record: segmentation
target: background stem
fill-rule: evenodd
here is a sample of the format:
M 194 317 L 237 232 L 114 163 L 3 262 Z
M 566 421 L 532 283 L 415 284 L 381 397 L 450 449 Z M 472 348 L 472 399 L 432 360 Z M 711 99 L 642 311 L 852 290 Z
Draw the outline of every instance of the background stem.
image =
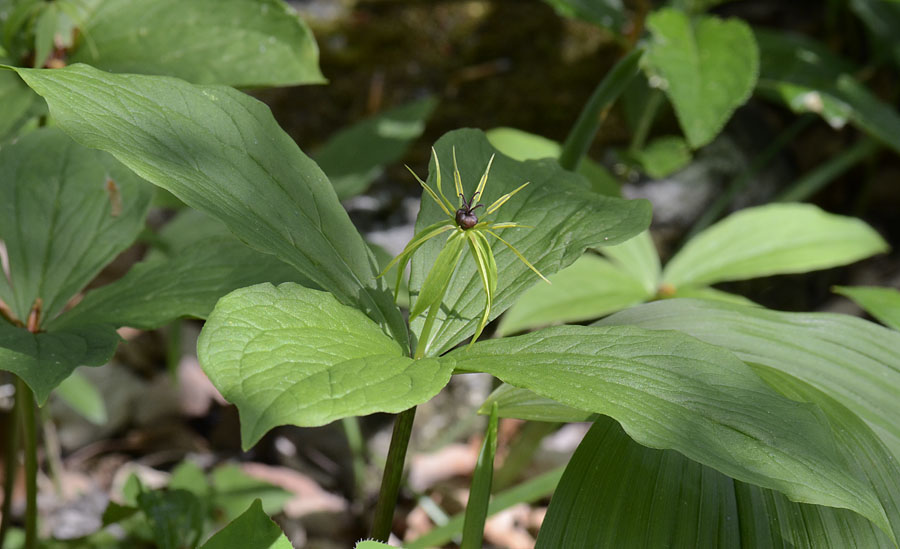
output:
M 21 379 L 17 377 L 16 398 L 17 404 L 21 401 L 20 416 L 22 418 L 25 459 L 26 501 L 25 524 L 25 549 L 33 549 L 37 547 L 37 440 L 35 413 L 35 403 L 32 391 Z
M 416 410 L 415 406 L 397 415 L 392 435 L 377 505 L 375 512 L 371 536 L 375 540 L 387 542 L 391 531 L 393 516 L 399 492 L 406 455 Z
M 0 547 L 4 546 L 5 537 L 12 518 L 11 513 L 13 490 L 18 469 L 20 433 L 19 426 L 19 410 L 21 406 L 21 400 L 16 396 L 14 406 L 9 415 L 7 421 L 3 450 L 4 460 L 4 471 L 3 502 L 0 511 L 2 518 L 0 522 Z

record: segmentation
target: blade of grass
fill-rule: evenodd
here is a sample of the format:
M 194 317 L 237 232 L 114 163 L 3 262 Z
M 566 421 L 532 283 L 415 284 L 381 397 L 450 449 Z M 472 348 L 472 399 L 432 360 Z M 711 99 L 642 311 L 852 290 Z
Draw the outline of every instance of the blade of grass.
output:
M 493 475 L 493 465 L 497 447 L 498 411 L 497 403 L 493 403 L 488 426 L 485 437 L 472 478 L 469 496 L 466 506 L 462 541 L 460 549 L 478 549 L 482 547 L 484 527 L 488 513 Z

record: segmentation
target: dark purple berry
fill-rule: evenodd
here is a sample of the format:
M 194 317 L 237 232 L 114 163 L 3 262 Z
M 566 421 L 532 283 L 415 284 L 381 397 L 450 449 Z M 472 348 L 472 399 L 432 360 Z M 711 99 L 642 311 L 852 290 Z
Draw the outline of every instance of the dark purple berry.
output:
M 467 201 L 464 195 L 460 195 L 463 203 L 461 207 L 456 211 L 455 220 L 459 227 L 465 230 L 470 229 L 478 223 L 478 219 L 473 211 L 479 207 L 483 207 L 483 204 L 478 204 L 473 207 L 471 203 L 474 201 L 475 195 Z

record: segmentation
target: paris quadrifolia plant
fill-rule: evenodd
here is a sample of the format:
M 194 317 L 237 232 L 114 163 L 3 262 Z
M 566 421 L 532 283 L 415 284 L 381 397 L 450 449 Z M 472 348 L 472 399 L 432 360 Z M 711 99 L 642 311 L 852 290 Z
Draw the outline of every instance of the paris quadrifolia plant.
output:
M 488 234 L 504 244 L 527 266 L 543 280 L 549 282 L 519 251 L 496 232 L 505 229 L 530 227 L 511 221 L 498 222 L 478 219 L 475 211 L 485 205 L 478 202 L 483 196 L 494 156 L 490 158 L 473 194 L 467 200 L 463 187 L 454 147 L 452 152 L 454 169 L 453 174 L 457 203 L 455 207 L 443 192 L 439 159 L 433 147 L 432 151 L 435 167 L 437 192 L 406 166 L 423 188 L 449 218 L 430 225 L 417 233 L 398 256 L 394 258 L 379 276 L 383 275 L 397 265 L 397 278 L 395 286 L 395 300 L 399 291 L 404 271 L 413 254 L 426 242 L 445 233 L 450 232 L 410 311 L 410 321 L 428 311 L 422 333 L 423 339 L 417 347 L 416 358 L 424 356 L 428 349 L 428 337 L 454 272 L 466 245 L 476 265 L 485 293 L 485 305 L 477 328 L 469 345 L 478 339 L 489 319 L 493 300 L 497 285 L 498 272 L 492 249 L 488 241 Z M 529 183 L 525 182 L 514 190 L 500 197 L 484 209 L 484 215 L 491 215 Z

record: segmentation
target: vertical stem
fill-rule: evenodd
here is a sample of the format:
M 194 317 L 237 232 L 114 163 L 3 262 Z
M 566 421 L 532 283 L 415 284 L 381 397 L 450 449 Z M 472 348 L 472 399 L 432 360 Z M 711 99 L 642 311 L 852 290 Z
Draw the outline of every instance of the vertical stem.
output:
M 576 170 L 587 152 L 610 108 L 632 79 L 638 72 L 639 68 L 638 64 L 643 51 L 638 48 L 630 52 L 618 62 L 605 76 L 598 85 L 585 105 L 565 141 L 558 163 L 565 169 L 572 171 Z
M 26 498 L 25 527 L 25 549 L 35 549 L 37 545 L 37 452 L 35 410 L 34 396 L 31 390 L 21 379 L 17 378 L 16 398 L 17 404 L 21 402 L 20 414 L 22 418 L 25 460 Z
M 384 542 L 388 541 L 392 526 L 394 511 L 398 497 L 405 459 L 412 429 L 416 408 L 414 407 L 400 413 L 396 418 L 381 487 L 375 512 L 371 535 L 373 539 Z
M 11 521 L 12 499 L 16 475 L 18 471 L 19 451 L 19 421 L 21 402 L 16 395 L 15 404 L 8 417 L 4 442 L 4 471 L 3 502 L 0 511 L 2 518 L 0 522 L 0 547 L 4 546 L 5 537 Z

